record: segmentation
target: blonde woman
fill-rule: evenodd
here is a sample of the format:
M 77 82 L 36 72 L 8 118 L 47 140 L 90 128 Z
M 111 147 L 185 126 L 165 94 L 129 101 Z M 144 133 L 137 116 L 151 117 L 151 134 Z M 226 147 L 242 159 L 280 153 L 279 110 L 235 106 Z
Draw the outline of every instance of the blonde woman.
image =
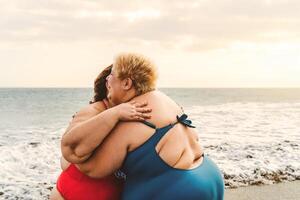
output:
M 96 79 L 94 85 L 94 92 L 95 92 L 93 101 L 89 105 L 82 109 L 74 115 L 72 120 L 63 137 L 67 139 L 70 134 L 75 135 L 79 132 L 84 132 L 87 136 L 95 131 L 99 136 L 97 145 L 90 143 L 92 147 L 96 148 L 120 120 L 143 120 L 149 118 L 149 113 L 151 109 L 146 108 L 146 103 L 140 104 L 133 102 L 121 104 L 117 106 L 108 108 L 108 102 L 106 98 L 107 93 L 106 86 L 106 78 L 111 72 L 112 65 L 103 70 Z M 50 199 L 62 199 L 79 200 L 83 199 L 96 200 L 100 199 L 105 200 L 120 199 L 120 195 L 123 187 L 123 180 L 116 178 L 113 174 L 100 178 L 92 178 L 87 176 L 78 169 L 77 161 L 71 157 L 68 162 L 62 156 L 61 161 L 61 166 L 63 170 L 57 181 L 56 188 L 53 189 Z M 80 160 L 88 159 L 93 152 L 86 153 L 85 149 L 82 147 L 76 156 Z M 64 151 L 70 151 L 71 149 L 64 148 Z
M 88 161 L 78 165 L 79 169 L 90 177 L 106 177 L 121 168 L 126 175 L 126 179 L 124 188 L 121 199 L 136 200 L 170 199 L 177 200 L 183 199 L 222 200 L 224 195 L 224 185 L 222 176 L 219 169 L 209 157 L 204 154 L 200 144 L 201 139 L 198 137 L 198 133 L 187 116 L 175 102 L 161 92 L 154 90 L 153 86 L 156 79 L 156 75 L 152 75 L 151 71 L 155 71 L 152 63 L 145 57 L 135 54 L 121 54 L 116 59 L 113 65 L 112 72 L 107 78 L 107 85 L 109 100 L 109 105 L 118 105 L 129 100 L 142 101 L 148 101 L 148 106 L 152 108 L 151 118 L 142 122 L 120 122 L 101 145 L 94 153 Z M 84 156 L 86 153 L 95 150 L 87 144 L 93 143 L 97 143 L 99 136 L 96 134 L 88 138 L 84 132 L 76 134 L 72 134 L 73 139 L 63 138 L 63 143 L 67 146 L 73 146 L 73 151 L 65 152 L 64 155 L 68 160 L 74 157 L 75 152 Z M 79 157 L 76 161 L 80 162 L 82 161 Z

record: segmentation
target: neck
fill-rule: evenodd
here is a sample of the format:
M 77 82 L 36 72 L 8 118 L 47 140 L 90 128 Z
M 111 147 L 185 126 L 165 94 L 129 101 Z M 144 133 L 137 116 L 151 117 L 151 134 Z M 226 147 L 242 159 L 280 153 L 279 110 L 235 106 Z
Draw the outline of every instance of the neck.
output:
M 122 102 L 128 102 L 133 99 L 133 98 L 137 96 L 137 94 L 135 90 L 131 90 L 127 91 L 122 99 Z
M 122 98 L 120 102 L 116 103 L 113 102 L 107 99 L 106 98 L 106 102 L 105 102 L 108 108 L 110 108 L 122 103 L 128 102 L 133 99 L 133 98 L 137 96 L 137 94 L 135 90 L 130 90 L 126 92 L 125 93 L 125 94 L 123 98 Z

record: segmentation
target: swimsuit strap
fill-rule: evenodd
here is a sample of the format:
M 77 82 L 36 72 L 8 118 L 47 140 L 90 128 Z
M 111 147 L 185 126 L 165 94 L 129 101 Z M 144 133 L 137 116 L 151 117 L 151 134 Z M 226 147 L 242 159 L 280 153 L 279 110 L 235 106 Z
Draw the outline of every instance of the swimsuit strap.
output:
M 192 121 L 186 118 L 188 118 L 188 115 L 183 113 L 180 117 L 178 115 L 176 116 L 177 120 L 175 123 L 169 124 L 173 126 L 172 127 L 176 125 L 178 123 L 180 123 L 184 125 L 185 126 L 192 128 L 196 128 L 196 127 L 192 125 Z M 156 125 L 155 125 L 150 122 L 146 121 L 142 121 L 142 123 L 151 128 L 156 129 Z
M 150 122 L 146 121 L 142 121 L 142 123 L 151 128 L 156 129 L 156 126 Z
M 187 119 L 189 117 L 185 114 L 183 114 L 179 117 L 178 115 L 176 116 L 177 120 L 175 123 L 172 123 L 164 127 L 160 128 L 155 128 L 157 127 L 153 124 L 147 121 L 142 121 L 142 123 L 156 130 L 156 131 L 152 137 L 151 138 L 152 141 L 154 146 L 158 145 L 157 144 L 164 135 L 172 128 L 178 123 L 180 123 L 185 126 L 192 128 L 194 128 L 196 127 L 192 125 L 192 121 Z

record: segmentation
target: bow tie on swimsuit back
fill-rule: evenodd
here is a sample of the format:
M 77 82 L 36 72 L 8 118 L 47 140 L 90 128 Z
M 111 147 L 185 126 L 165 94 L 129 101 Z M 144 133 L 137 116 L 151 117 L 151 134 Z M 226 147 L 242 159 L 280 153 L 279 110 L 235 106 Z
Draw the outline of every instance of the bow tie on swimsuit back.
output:
M 188 127 L 192 128 L 196 128 L 196 127 L 192 125 L 192 121 L 188 119 L 187 120 L 188 116 L 186 114 L 182 114 L 179 118 L 178 114 L 176 117 L 177 118 L 177 122 L 175 122 L 175 124 L 178 123 L 180 123 Z
M 165 126 L 158 128 L 150 122 L 144 121 L 142 123 L 156 130 L 144 143 L 132 151 L 128 152 L 121 169 L 126 175 L 126 180 L 124 189 L 122 195 L 122 200 L 158 200 L 162 199 L 183 200 L 181 199 L 197 200 L 201 199 L 206 200 L 223 200 L 224 186 L 222 175 L 216 165 L 206 156 L 202 154 L 203 160 L 201 164 L 194 168 L 190 169 L 178 169 L 166 163 L 160 156 L 156 150 L 156 147 L 160 140 L 178 123 L 191 128 L 196 128 L 194 127 L 186 114 L 181 115 L 176 117 L 177 120 Z
M 192 128 L 196 128 L 196 127 L 192 125 L 192 121 L 188 119 L 187 120 L 188 116 L 187 114 L 183 114 L 179 117 L 178 115 L 176 116 L 177 120 L 175 123 L 169 124 L 173 126 L 172 127 L 178 123 L 180 123 L 184 125 L 185 126 Z M 154 129 L 158 128 L 153 124 L 147 121 L 143 121 L 144 124 Z

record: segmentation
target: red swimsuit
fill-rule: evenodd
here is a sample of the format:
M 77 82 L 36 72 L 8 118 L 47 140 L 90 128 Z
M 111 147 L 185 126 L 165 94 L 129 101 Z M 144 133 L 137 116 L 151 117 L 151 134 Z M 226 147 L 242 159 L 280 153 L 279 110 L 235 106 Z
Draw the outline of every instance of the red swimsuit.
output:
M 57 189 L 64 198 L 66 200 L 86 200 L 84 199 L 91 200 L 116 200 L 121 198 L 121 192 L 123 188 L 123 184 L 122 180 L 118 180 L 114 175 L 112 175 L 99 179 L 91 178 L 81 172 L 74 164 L 70 164 L 68 168 L 62 172 L 57 181 Z

